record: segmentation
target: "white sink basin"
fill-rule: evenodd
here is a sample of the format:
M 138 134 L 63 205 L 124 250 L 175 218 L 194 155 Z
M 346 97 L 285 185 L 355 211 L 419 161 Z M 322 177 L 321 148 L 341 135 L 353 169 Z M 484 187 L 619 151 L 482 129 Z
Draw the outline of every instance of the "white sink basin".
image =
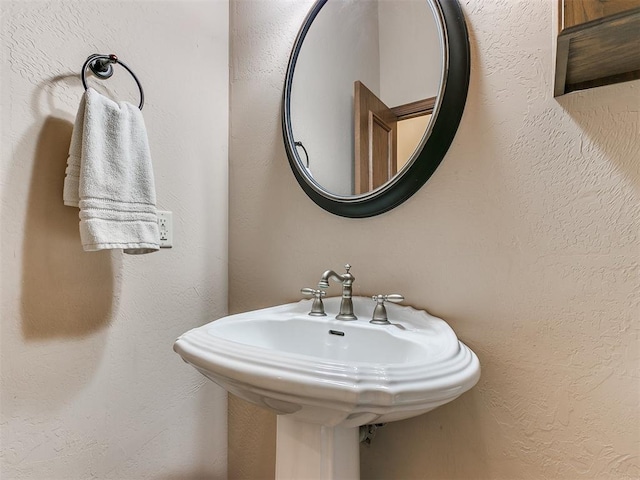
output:
M 477 356 L 458 340 L 452 329 L 442 320 L 410 307 L 386 304 L 391 325 L 375 325 L 369 323 L 375 304 L 370 298 L 353 297 L 354 309 L 358 321 L 334 320 L 339 308 L 340 297 L 324 300 L 327 317 L 309 317 L 310 300 L 225 317 L 183 334 L 174 344 L 174 350 L 203 374 L 235 395 L 298 421 L 328 426 L 355 427 L 366 424 L 394 421 L 419 415 L 454 399 L 475 385 L 481 375 Z

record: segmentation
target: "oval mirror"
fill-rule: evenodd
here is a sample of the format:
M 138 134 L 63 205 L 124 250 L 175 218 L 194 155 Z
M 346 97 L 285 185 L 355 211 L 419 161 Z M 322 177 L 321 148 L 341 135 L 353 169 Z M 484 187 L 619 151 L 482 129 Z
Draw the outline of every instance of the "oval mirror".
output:
M 470 64 L 468 36 L 462 11 L 456 0 L 319 0 L 313 5 L 298 34 L 290 58 L 285 80 L 282 117 L 285 148 L 295 177 L 308 196 L 321 207 L 335 214 L 348 217 L 368 217 L 388 211 L 408 199 L 426 182 L 441 162 L 453 139 L 461 118 L 468 90 Z

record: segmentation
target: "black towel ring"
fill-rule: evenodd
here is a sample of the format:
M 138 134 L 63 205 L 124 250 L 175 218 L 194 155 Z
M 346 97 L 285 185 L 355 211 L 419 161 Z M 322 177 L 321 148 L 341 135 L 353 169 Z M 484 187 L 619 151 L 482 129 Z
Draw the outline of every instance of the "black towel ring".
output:
M 144 103 L 144 93 L 140 82 L 134 72 L 114 54 L 105 55 L 103 54 L 91 54 L 83 65 L 81 77 L 83 86 L 86 92 L 88 88 L 86 80 L 86 74 L 87 66 L 98 78 L 105 79 L 110 78 L 113 74 L 113 64 L 118 64 L 125 68 L 131 75 L 135 81 L 139 89 L 140 97 L 139 109 L 142 110 Z

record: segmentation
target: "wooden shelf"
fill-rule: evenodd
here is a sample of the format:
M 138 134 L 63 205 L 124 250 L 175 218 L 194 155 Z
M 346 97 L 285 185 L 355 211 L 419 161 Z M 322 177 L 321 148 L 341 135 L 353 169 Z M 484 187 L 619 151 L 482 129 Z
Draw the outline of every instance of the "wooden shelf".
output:
M 640 2 L 626 2 L 625 6 L 632 4 L 639 5 L 630 9 L 581 23 L 575 24 L 576 20 L 588 19 L 589 15 L 584 15 L 585 3 L 600 4 L 597 0 L 564 0 L 561 16 L 561 31 L 558 37 L 554 93 L 556 97 L 573 91 L 632 80 L 640 79 L 640 6 Z M 578 5 L 581 11 L 576 13 Z

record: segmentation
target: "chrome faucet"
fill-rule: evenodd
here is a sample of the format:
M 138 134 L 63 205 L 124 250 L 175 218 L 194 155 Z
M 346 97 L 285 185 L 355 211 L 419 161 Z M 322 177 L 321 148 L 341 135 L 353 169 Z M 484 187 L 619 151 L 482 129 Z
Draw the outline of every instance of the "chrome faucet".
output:
M 353 314 L 352 286 L 355 280 L 355 278 L 349 271 L 351 267 L 349 264 L 345 264 L 346 273 L 340 275 L 331 269 L 324 272 L 318 284 L 318 289 L 325 289 L 329 287 L 329 280 L 332 279 L 341 282 L 343 288 L 339 314 L 334 318 L 341 320 L 355 320 L 358 318 Z

